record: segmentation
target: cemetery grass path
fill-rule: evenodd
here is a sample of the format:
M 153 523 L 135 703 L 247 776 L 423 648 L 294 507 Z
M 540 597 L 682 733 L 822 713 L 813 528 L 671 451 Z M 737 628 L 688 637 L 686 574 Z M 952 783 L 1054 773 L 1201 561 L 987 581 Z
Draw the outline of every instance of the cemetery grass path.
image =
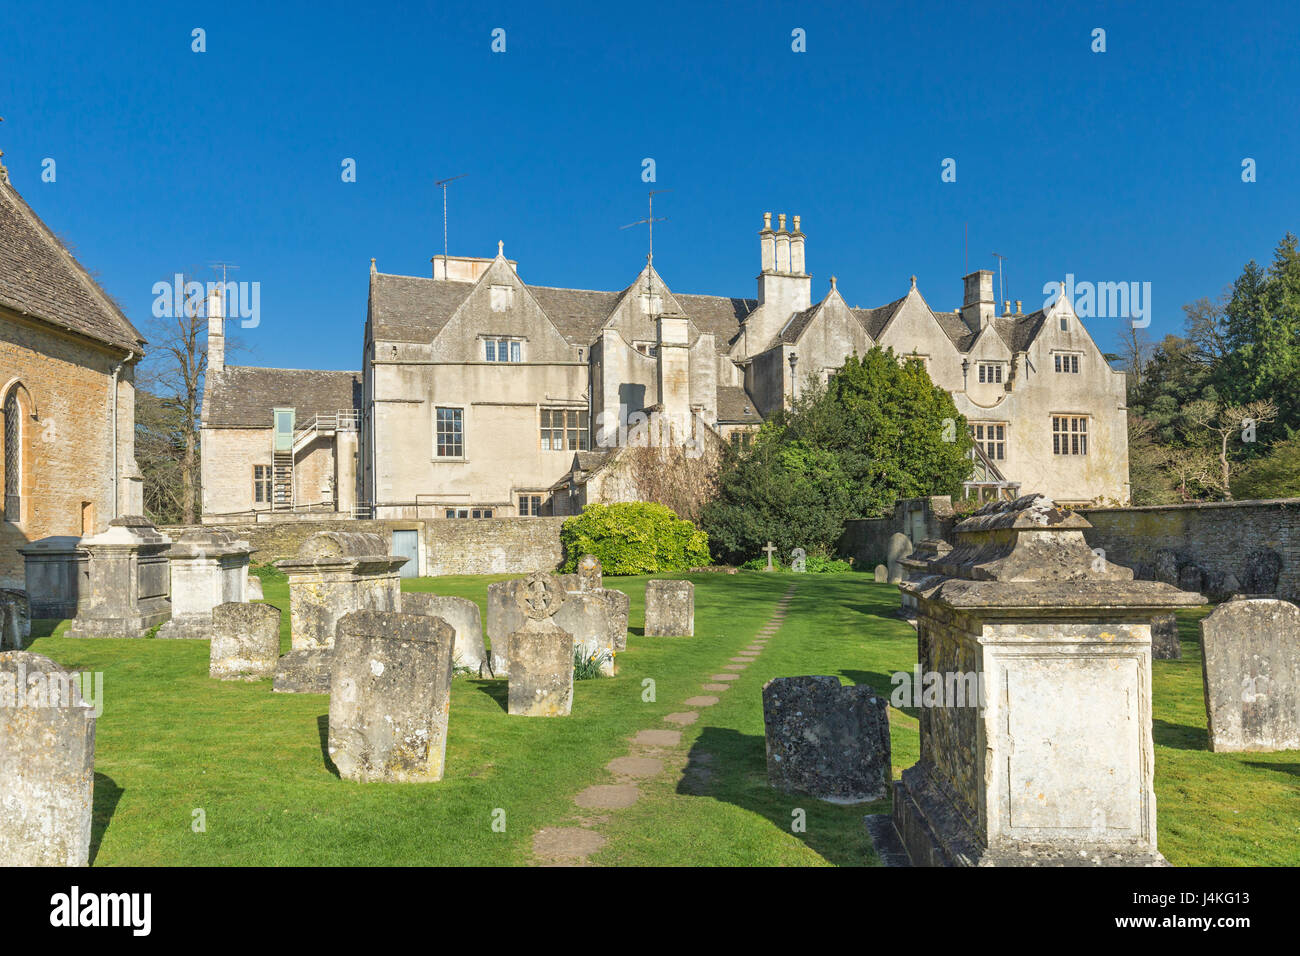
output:
M 505 680 L 455 679 L 445 780 L 424 786 L 340 782 L 323 755 L 327 696 L 271 694 L 270 681 L 243 683 L 208 680 L 206 641 L 70 640 L 59 637 L 67 623 L 34 621 L 32 649 L 72 669 L 103 672 L 105 704 L 98 726 L 92 865 L 525 865 L 536 862 L 531 839 L 538 830 L 592 820 L 607 842 L 587 860 L 596 865 L 851 865 L 875 862 L 861 824 L 863 814 L 888 810 L 888 802 L 842 808 L 766 787 L 761 685 L 777 675 L 830 674 L 889 693 L 891 674 L 915 663 L 915 632 L 895 616 L 897 590 L 859 575 L 801 575 L 783 625 L 725 693 L 699 687 L 749 645 L 795 577 L 785 572 L 689 575 L 696 585 L 696 638 L 643 638 L 644 577 L 606 579 L 631 597 L 629 651 L 619 654 L 619 677 L 576 683 L 573 717 L 553 720 L 510 718 L 504 711 Z M 1174 865 L 1300 865 L 1300 753 L 1209 754 L 1196 627 L 1201 612 L 1179 613 L 1183 660 L 1154 662 L 1154 728 L 1160 849 Z M 604 767 L 629 751 L 629 741 L 640 729 L 681 729 L 681 743 L 663 751 L 664 773 L 637 781 L 639 799 L 622 810 L 580 810 L 572 800 L 583 788 L 620 782 Z M 508 575 L 405 580 L 403 589 L 469 597 L 485 607 L 487 584 Z M 890 710 L 894 777 L 919 757 L 916 714 Z M 287 586 L 267 580 L 266 600 L 282 608 L 282 646 L 288 650 Z M 712 707 L 686 708 L 685 698 L 712 693 L 721 700 Z M 681 728 L 663 718 L 694 708 L 701 718 Z M 806 832 L 791 832 L 794 809 L 806 810 Z M 655 680 L 655 703 L 641 700 L 645 678 Z M 493 830 L 494 810 L 504 811 L 505 831 Z

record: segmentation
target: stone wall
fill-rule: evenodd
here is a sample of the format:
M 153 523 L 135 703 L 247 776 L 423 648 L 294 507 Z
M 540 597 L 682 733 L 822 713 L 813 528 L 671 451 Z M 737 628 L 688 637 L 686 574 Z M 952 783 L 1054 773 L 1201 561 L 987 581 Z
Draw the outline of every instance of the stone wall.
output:
M 24 562 L 17 550 L 31 541 L 53 535 L 83 535 L 103 531 L 114 516 L 115 493 L 112 463 L 112 368 L 126 354 L 37 325 L 8 311 L 0 310 L 0 403 L 11 388 L 21 385 L 23 494 L 20 522 L 0 521 L 0 586 L 24 587 Z M 118 453 L 120 469 L 128 472 L 134 450 L 134 400 L 133 365 L 124 365 L 118 385 Z M 4 465 L 0 452 L 0 481 Z
M 1285 600 L 1300 601 L 1300 498 L 1274 500 L 1196 503 L 1147 507 L 1084 509 L 1079 512 L 1094 526 L 1084 534 L 1091 547 L 1105 549 L 1107 560 L 1134 568 L 1138 578 L 1162 580 L 1205 593 L 1212 599 L 1222 599 L 1228 592 L 1272 594 Z M 1276 567 L 1276 586 L 1272 589 L 1266 588 Z M 1224 586 L 1228 575 L 1235 579 L 1239 587 Z
M 251 524 L 222 524 L 220 528 L 248 541 L 255 550 L 253 562 L 261 564 L 292 557 L 305 539 L 320 531 L 349 531 L 379 533 L 390 542 L 393 530 L 416 530 L 420 532 L 421 575 L 520 573 L 558 568 L 563 556 L 559 533 L 563 517 L 470 519 L 416 521 L 406 520 L 290 519 Z M 165 531 L 174 538 L 185 529 L 173 527 Z

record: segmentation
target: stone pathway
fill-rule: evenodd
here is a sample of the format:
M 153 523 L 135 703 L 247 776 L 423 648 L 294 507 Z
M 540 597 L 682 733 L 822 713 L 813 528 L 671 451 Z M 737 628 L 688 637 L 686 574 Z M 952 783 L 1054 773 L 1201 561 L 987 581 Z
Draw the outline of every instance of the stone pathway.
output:
M 668 771 L 682 772 L 686 791 L 693 793 L 705 792 L 711 773 L 712 755 L 696 754 L 684 760 L 679 749 L 683 732 L 674 729 L 648 728 L 640 731 L 631 739 L 628 755 L 612 759 L 605 768 L 615 779 L 615 783 L 590 786 L 573 797 L 574 805 L 581 811 L 615 811 L 634 805 L 641 795 L 636 781 L 655 778 Z M 533 853 L 539 865 L 583 865 L 591 855 L 605 846 L 607 840 L 595 828 L 610 818 L 605 815 L 580 818 L 577 826 L 544 828 L 533 835 Z M 708 693 L 684 699 L 683 707 L 704 708 L 720 703 L 719 693 L 728 691 L 740 677 L 740 673 L 758 658 L 767 642 L 782 624 L 795 589 L 793 584 L 777 603 L 772 619 L 762 627 L 750 645 L 721 668 L 730 673 L 713 673 L 700 688 Z M 662 722 L 679 727 L 689 726 L 698 720 L 700 710 L 692 710 L 667 714 Z

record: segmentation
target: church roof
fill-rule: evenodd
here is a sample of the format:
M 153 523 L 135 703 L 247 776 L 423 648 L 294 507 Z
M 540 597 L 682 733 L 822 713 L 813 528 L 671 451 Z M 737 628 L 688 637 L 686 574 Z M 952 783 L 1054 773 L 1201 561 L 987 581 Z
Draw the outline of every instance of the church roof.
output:
M 329 371 L 228 366 L 217 372 L 208 372 L 203 419 L 206 426 L 262 428 L 273 428 L 273 408 L 295 408 L 297 421 L 301 423 L 318 414 L 332 414 L 340 410 L 360 408 L 361 372 Z
M 472 291 L 474 283 L 376 273 L 373 278 L 370 308 L 375 341 L 426 343 L 433 339 Z M 574 345 L 591 345 L 627 290 L 611 291 L 572 289 L 529 285 L 525 287 L 567 341 Z M 722 353 L 739 331 L 741 320 L 757 306 L 757 300 L 720 296 L 677 294 L 672 295 L 700 333 L 713 333 L 715 349 Z
M 717 389 L 717 419 L 719 423 L 732 424 L 744 423 L 759 424 L 763 421 L 756 404 L 743 387 L 719 385 Z
M 16 191 L 4 172 L 0 170 L 0 305 L 54 326 L 124 350 L 140 353 L 144 338 L 116 305 Z

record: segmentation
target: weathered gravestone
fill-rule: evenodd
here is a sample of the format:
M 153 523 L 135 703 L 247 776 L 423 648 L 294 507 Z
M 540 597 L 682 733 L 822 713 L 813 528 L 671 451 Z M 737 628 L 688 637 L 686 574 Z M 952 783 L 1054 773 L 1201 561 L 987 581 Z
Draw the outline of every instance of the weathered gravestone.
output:
M 626 593 L 613 589 L 606 589 L 602 588 L 596 592 L 606 601 L 609 611 L 609 617 L 610 637 L 612 646 L 615 651 L 626 651 L 629 622 L 630 598 Z
M 247 589 L 248 569 L 252 548 L 229 533 L 218 529 L 192 528 L 182 533 L 167 552 L 170 570 L 171 617 L 158 631 L 156 636 L 161 639 L 210 639 L 213 635 L 212 609 L 223 603 L 242 603 L 248 600 Z
M 887 711 L 888 702 L 867 685 L 845 686 L 834 676 L 805 676 L 774 679 L 763 686 L 763 700 L 768 782 L 781 791 L 803 793 L 833 803 L 856 803 L 884 799 L 891 779 L 891 751 Z
M 1215 752 L 1253 751 L 1258 752 L 1300 749 L 1300 608 L 1290 602 L 1274 599 L 1238 599 L 1220 605 L 1201 622 L 1202 659 L 1210 749 Z
M 882 564 L 875 565 L 874 574 L 874 579 L 876 583 L 888 583 L 888 570 L 886 566 Z
M 277 607 L 263 603 L 222 603 L 212 610 L 209 676 L 214 679 L 227 680 L 254 680 L 274 675 L 279 658 L 281 612 Z
M 554 625 L 572 635 L 574 652 L 580 652 L 585 660 L 598 660 L 602 675 L 612 676 L 615 670 L 614 661 L 615 641 L 613 632 L 614 626 L 610 619 L 612 607 L 602 591 L 598 592 L 589 591 L 567 592 L 565 599 L 552 618 Z
M 646 583 L 645 602 L 645 636 L 693 636 L 694 626 L 694 586 L 690 581 L 668 580 L 651 580 Z
M 508 673 L 509 663 L 508 644 L 510 635 L 522 627 L 526 619 L 517 602 L 517 592 L 524 579 L 513 579 L 489 584 L 487 591 L 487 637 L 491 645 L 492 668 L 496 674 L 504 675 Z
M 585 554 L 578 560 L 577 571 L 579 582 L 579 591 L 595 591 L 603 588 L 603 568 L 601 563 L 595 555 Z
M 51 536 L 34 541 L 18 550 L 24 556 L 25 589 L 29 597 L 31 616 L 38 619 L 66 619 L 76 617 L 83 583 L 88 582 L 86 567 L 88 553 L 81 548 L 81 538 L 76 536 Z
M 426 782 L 443 779 L 455 632 L 445 620 L 425 615 L 360 610 L 347 615 L 338 623 L 330 693 L 328 752 L 342 778 L 355 781 Z
M 441 618 L 451 625 L 455 633 L 453 657 L 455 667 L 466 668 L 481 676 L 486 668 L 487 660 L 479 607 L 476 602 L 465 598 L 442 596 L 426 593 L 409 592 L 401 595 L 401 613 L 418 614 Z
M 1251 552 L 1245 559 L 1241 587 L 1243 593 L 1254 595 L 1271 595 L 1276 593 L 1280 571 L 1283 563 L 1280 554 L 1269 548 L 1262 548 Z
M 388 553 L 388 542 L 381 534 L 333 531 L 316 533 L 303 542 L 294 558 L 274 562 L 288 576 L 291 623 L 291 651 L 278 660 L 273 688 L 277 692 L 328 693 L 331 685 L 330 670 L 337 624 L 346 614 L 361 610 L 396 612 L 400 605 L 399 568 L 409 559 Z
M 538 571 L 519 583 L 516 600 L 526 622 L 509 637 L 508 713 L 512 715 L 551 717 L 570 715 L 573 691 L 573 637 L 554 623 L 554 616 L 569 598 L 554 575 Z
M 63 636 L 71 638 L 116 637 L 121 638 L 144 637 L 149 630 L 167 620 L 171 610 L 168 598 L 170 581 L 167 553 L 172 541 L 143 516 L 124 516 L 112 520 L 108 529 L 101 534 L 81 540 L 79 548 L 86 553 L 85 576 L 79 587 L 77 615 Z
M 1151 711 L 1151 621 L 1155 614 L 1202 603 L 1204 598 L 1158 582 L 1133 580 L 1133 571 L 1096 556 L 1083 538 L 1089 522 L 1037 495 L 986 505 L 954 528 L 954 549 L 931 560 L 926 570 L 901 586 L 917 598 L 919 670 L 939 677 L 937 697 L 920 710 L 920 760 L 894 786 L 893 823 L 914 865 L 1165 865 L 1157 849 Z M 987 688 L 974 702 L 947 689 L 971 685 Z
M 1151 621 L 1152 639 L 1152 659 L 1181 659 L 1181 653 L 1177 620 L 1174 614 L 1156 615 Z
M 261 578 L 256 575 L 249 574 L 246 582 L 247 596 L 247 600 L 252 601 L 260 601 L 264 599 L 264 595 Z
M 82 700 L 75 677 L 48 658 L 25 651 L 0 652 L 0 867 L 31 866 L 88 866 L 93 804 L 95 724 L 94 711 Z
M 888 576 L 888 583 L 900 583 L 903 579 L 903 573 L 902 560 L 910 555 L 913 550 L 913 545 L 906 535 L 899 533 L 894 533 L 889 538 L 886 551 L 886 560 Z
M 31 626 L 30 606 L 27 593 L 23 590 L 0 588 L 0 650 L 22 650 L 30 640 Z

